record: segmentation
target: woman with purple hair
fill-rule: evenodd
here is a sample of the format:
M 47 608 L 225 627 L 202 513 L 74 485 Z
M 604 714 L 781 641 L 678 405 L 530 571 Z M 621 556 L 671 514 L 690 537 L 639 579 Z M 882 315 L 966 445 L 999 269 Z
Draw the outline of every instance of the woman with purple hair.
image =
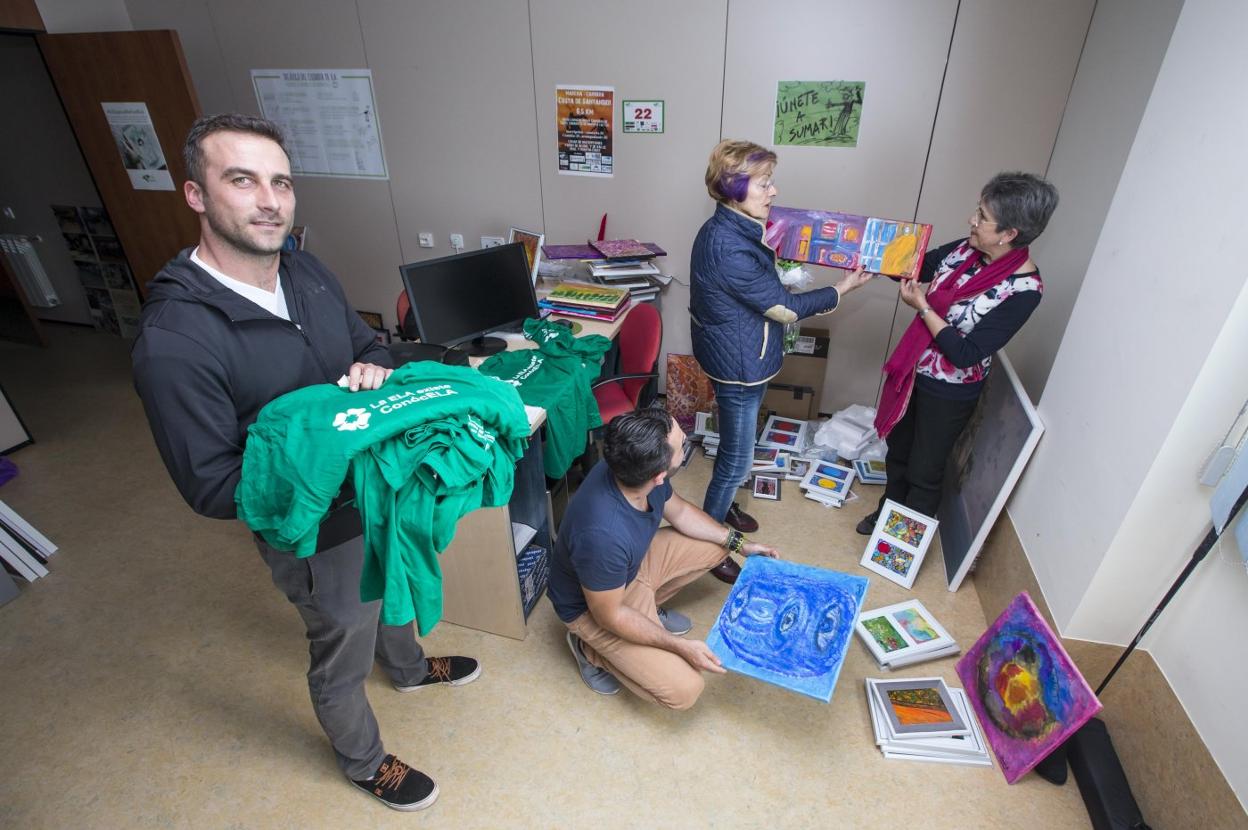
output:
M 731 500 L 736 490 L 749 474 L 753 455 L 757 417 L 768 381 L 782 368 L 784 324 L 836 309 L 842 295 L 863 285 L 872 275 L 859 270 L 846 274 L 836 286 L 798 294 L 789 293 L 778 277 L 775 252 L 764 241 L 766 221 L 777 191 L 773 178 L 777 158 L 774 152 L 748 141 L 723 140 L 713 149 L 705 176 L 708 192 L 718 205 L 696 236 L 691 255 L 691 333 L 695 357 L 712 382 L 717 402 L 720 445 L 702 508 L 710 516 L 744 533 L 757 531 L 758 523 Z M 711 572 L 722 581 L 734 583 L 740 568 L 729 556 Z

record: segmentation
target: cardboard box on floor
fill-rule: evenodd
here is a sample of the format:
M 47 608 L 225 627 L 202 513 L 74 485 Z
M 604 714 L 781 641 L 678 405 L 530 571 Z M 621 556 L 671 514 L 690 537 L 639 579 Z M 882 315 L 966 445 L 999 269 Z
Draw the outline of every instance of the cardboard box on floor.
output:
M 801 327 L 797 351 L 785 355 L 781 370 L 769 383 L 763 401 L 763 408 L 783 416 L 803 420 L 810 420 L 817 417 L 821 401 L 829 350 L 830 334 L 828 329 Z

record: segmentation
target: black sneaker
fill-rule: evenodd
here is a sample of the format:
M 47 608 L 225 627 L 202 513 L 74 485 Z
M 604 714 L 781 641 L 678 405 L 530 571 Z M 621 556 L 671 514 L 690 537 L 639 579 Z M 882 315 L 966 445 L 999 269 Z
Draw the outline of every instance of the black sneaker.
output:
M 478 661 L 472 658 L 459 656 L 427 658 L 428 674 L 420 683 L 405 686 L 394 683 L 395 690 L 404 693 L 439 685 L 460 686 L 473 682 L 480 676 L 481 670 Z
M 859 521 L 855 528 L 858 534 L 869 536 L 874 532 L 874 528 L 879 516 L 879 508 Z
M 387 806 L 400 811 L 417 811 L 432 806 L 439 794 L 438 786 L 431 778 L 403 763 L 393 755 L 388 754 L 373 777 L 365 780 L 352 780 L 353 784 L 378 799 Z
M 753 517 L 741 510 L 737 503 L 733 501 L 725 517 L 725 523 L 742 533 L 747 534 L 757 532 L 759 528 L 759 524 Z

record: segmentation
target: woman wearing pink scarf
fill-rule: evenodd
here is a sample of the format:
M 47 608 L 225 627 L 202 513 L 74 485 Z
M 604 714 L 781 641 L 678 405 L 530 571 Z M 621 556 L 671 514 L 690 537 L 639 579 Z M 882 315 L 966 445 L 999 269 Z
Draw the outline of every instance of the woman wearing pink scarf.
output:
M 970 236 L 927 253 L 918 281 L 902 280 L 900 298 L 918 312 L 884 366 L 886 377 L 875 424 L 879 434 L 887 439 L 887 484 L 879 505 L 889 499 L 933 517 L 939 506 L 947 456 L 971 416 L 992 363 L 992 357 L 1021 328 L 1039 303 L 1044 286 L 1027 247 L 1044 229 L 1058 202 L 1057 190 L 1040 176 L 1010 171 L 993 177 L 984 187 L 970 221 Z M 857 532 L 869 536 L 878 517 L 879 508 L 857 524 Z

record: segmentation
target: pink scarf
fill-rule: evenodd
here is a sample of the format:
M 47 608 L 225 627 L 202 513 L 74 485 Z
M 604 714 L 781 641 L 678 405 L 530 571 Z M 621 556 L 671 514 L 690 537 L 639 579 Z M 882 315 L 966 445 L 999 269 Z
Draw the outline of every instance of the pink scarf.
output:
M 883 368 L 886 376 L 875 421 L 875 427 L 881 438 L 886 437 L 906 412 L 912 392 L 918 360 L 934 340 L 922 317 L 916 316 L 908 327 Z M 962 286 L 957 286 L 958 281 L 969 269 L 982 260 L 983 253 L 976 251 L 964 261 L 933 290 L 928 291 L 927 300 L 934 312 L 943 320 L 953 304 L 981 294 L 1015 272 L 1029 258 L 1029 249 L 1025 247 L 1009 252 L 985 266 Z

